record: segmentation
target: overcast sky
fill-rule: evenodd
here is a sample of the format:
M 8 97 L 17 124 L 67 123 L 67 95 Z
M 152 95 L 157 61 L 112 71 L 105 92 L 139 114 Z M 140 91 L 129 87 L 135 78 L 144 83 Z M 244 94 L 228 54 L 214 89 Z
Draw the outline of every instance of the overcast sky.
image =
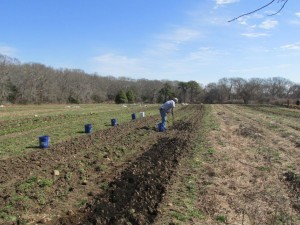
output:
M 149 79 L 190 81 L 194 80 L 205 85 L 211 82 L 217 82 L 220 78 L 227 77 L 258 78 L 283 77 L 300 84 L 300 0 L 290 0 L 279 15 L 268 16 L 281 8 L 282 4 L 276 2 L 271 6 L 251 15 L 229 23 L 228 20 L 257 8 L 269 2 L 270 0 L 137 0 L 0 0 L 0 53 L 6 55 L 17 58 L 23 63 L 34 62 L 55 68 L 81 69 L 88 73 L 96 73 L 100 75 L 124 76 L 136 79 L 144 78 Z

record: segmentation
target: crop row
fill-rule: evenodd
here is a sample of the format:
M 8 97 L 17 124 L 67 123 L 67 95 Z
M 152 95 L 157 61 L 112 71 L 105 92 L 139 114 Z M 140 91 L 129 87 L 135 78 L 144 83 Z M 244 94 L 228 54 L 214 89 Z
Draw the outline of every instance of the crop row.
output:
M 33 116 L 28 117 L 29 113 L 22 112 L 22 116 L 16 118 L 7 120 L 2 120 L 0 128 L 0 157 L 15 155 L 20 154 L 26 150 L 31 150 L 38 147 L 38 137 L 44 135 L 50 135 L 50 144 L 55 144 L 69 139 L 73 137 L 77 137 L 84 133 L 84 124 L 92 124 L 93 128 L 93 131 L 104 129 L 110 126 L 112 118 L 117 118 L 119 124 L 131 121 L 131 114 L 134 112 L 138 113 L 142 111 L 145 112 L 145 116 L 158 115 L 157 105 L 149 106 L 132 106 L 124 107 L 120 106 L 116 108 L 115 106 L 111 107 L 100 107 L 96 105 L 87 108 L 81 107 L 84 109 L 72 108 L 63 112 L 47 115 L 44 110 L 41 116 L 37 113 L 33 113 Z M 136 118 L 139 119 L 139 114 Z

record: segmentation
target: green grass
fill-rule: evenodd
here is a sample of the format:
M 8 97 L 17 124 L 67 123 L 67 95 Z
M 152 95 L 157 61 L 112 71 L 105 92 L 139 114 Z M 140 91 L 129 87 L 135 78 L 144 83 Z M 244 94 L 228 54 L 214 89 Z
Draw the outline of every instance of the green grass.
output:
M 3 220 L 8 221 L 15 222 L 17 220 L 17 216 L 11 215 L 5 212 L 1 211 L 0 212 L 0 219 L 5 219 Z
M 10 205 L 15 208 L 17 208 L 21 210 L 25 210 L 29 208 L 30 206 L 30 200 L 28 196 L 19 195 L 15 194 L 17 195 L 12 196 L 10 200 L 11 201 Z
M 212 155 L 213 154 L 216 152 L 213 148 L 208 148 L 207 151 L 207 153 Z
M 107 191 L 109 187 L 109 183 L 107 182 L 105 182 L 101 184 L 100 187 L 101 189 L 105 191 L 106 189 Z
M 17 184 L 16 185 L 16 192 L 12 195 L 7 203 L 4 207 L 0 208 L 0 218 L 7 220 L 14 220 L 15 215 L 14 215 L 16 211 L 25 211 L 35 207 L 47 204 L 47 199 L 46 197 L 48 193 L 54 191 L 52 190 L 53 184 L 53 180 L 48 178 L 35 176 L 32 176 L 27 179 Z
M 26 192 L 30 190 L 34 187 L 38 180 L 39 179 L 35 176 L 34 176 L 30 178 L 26 180 L 26 181 L 22 183 L 18 186 L 18 190 L 21 192 Z
M 85 199 L 81 199 L 77 200 L 77 205 L 76 203 L 77 207 L 79 207 L 79 208 L 84 206 L 87 202 L 87 200 Z
M 227 217 L 224 215 L 217 215 L 216 217 L 216 221 L 223 223 L 225 223 L 226 225 L 227 221 Z
M 49 179 L 45 179 L 47 178 L 39 180 L 38 179 L 38 183 L 39 187 L 43 188 L 47 187 L 51 187 L 53 185 L 53 181 Z
M 53 185 L 53 181 L 51 179 L 45 178 L 40 177 L 32 176 L 20 184 L 18 185 L 17 189 L 19 193 L 26 193 L 34 191 L 40 189 L 44 189 Z
M 131 121 L 131 113 L 137 113 L 137 119 L 139 119 L 139 112 L 145 112 L 145 117 L 159 114 L 158 107 L 157 105 L 144 106 L 136 105 L 128 105 L 125 108 L 123 105 L 109 104 L 90 104 L 86 105 L 77 105 L 73 106 L 63 105 L 11 106 L 0 109 L 3 116 L 0 121 L 1 125 L 0 132 L 0 157 L 21 154 L 25 151 L 32 150 L 38 147 L 38 137 L 44 135 L 49 135 L 50 137 L 49 146 L 84 134 L 84 124 L 92 124 L 92 132 L 103 129 L 108 129 L 111 125 L 111 119 L 117 118 L 118 124 L 126 123 Z
M 67 172 L 64 177 L 66 181 L 71 181 L 72 179 L 73 173 L 71 172 Z

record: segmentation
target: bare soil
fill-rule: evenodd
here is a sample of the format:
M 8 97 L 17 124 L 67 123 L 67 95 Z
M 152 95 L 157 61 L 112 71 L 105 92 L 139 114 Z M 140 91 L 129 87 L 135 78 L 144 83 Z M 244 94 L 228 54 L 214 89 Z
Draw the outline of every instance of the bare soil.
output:
M 22 156 L 8 158 L 0 161 L 0 199 L 1 215 L 0 224 L 135 224 L 149 224 L 154 222 L 158 213 L 158 208 L 164 197 L 167 188 L 180 162 L 191 148 L 190 144 L 197 132 L 202 116 L 202 105 L 182 108 L 178 113 L 190 112 L 183 119 L 170 125 L 166 132 L 158 132 L 156 128 L 158 117 L 150 117 L 102 130 L 52 146 L 47 149 L 40 149 Z

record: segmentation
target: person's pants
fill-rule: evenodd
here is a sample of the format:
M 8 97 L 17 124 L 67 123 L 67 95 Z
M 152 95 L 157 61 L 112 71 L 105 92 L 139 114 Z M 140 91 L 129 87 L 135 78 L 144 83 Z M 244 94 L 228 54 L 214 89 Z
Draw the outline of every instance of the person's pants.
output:
M 166 111 L 164 109 L 160 109 L 160 113 L 162 121 L 163 126 L 166 127 L 167 115 Z

